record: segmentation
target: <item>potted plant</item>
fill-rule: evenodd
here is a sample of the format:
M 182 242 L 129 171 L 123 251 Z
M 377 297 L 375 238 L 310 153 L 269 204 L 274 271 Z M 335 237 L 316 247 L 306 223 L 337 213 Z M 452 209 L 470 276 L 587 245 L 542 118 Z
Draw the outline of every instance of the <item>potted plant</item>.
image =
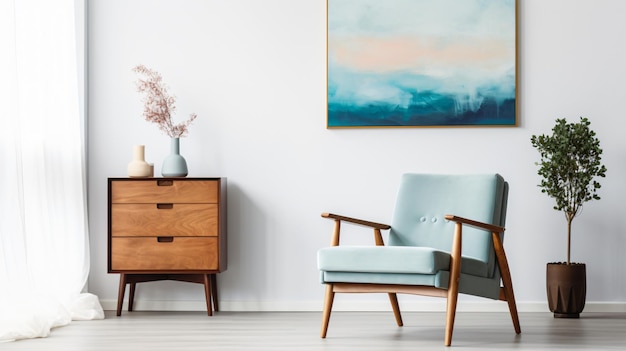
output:
M 586 268 L 584 263 L 573 263 L 570 258 L 572 221 L 580 212 L 584 203 L 591 200 L 600 200 L 597 191 L 601 186 L 596 177 L 605 177 L 606 167 L 601 164 L 602 149 L 594 131 L 589 128 L 590 123 L 587 118 L 581 117 L 579 123 L 567 123 L 565 119 L 557 119 L 551 135 L 532 135 L 531 140 L 532 146 L 538 150 L 542 160 L 535 164 L 539 166 L 538 173 L 542 178 L 540 185 L 541 191 L 556 200 L 555 210 L 562 211 L 565 215 L 567 223 L 567 262 L 547 263 L 547 274 L 546 278 L 549 309 L 555 317 L 572 318 L 578 318 L 585 305 L 586 287 Z

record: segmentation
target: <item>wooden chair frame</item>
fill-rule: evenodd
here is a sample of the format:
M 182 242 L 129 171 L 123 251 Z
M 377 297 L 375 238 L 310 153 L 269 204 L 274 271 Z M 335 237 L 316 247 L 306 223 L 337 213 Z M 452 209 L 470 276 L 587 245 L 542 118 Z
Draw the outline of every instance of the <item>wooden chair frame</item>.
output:
M 461 267 L 462 237 L 462 229 L 464 225 L 481 229 L 492 233 L 492 238 L 498 266 L 500 270 L 502 283 L 499 299 L 507 302 L 516 334 L 520 334 L 521 330 L 509 268 L 500 234 L 504 232 L 505 228 L 500 226 L 480 222 L 453 215 L 445 215 L 446 220 L 455 222 L 455 230 L 451 252 L 450 273 L 449 285 L 447 290 L 428 286 L 377 284 L 345 283 L 327 283 L 324 302 L 321 333 L 321 338 L 326 338 L 335 293 L 387 293 L 391 303 L 397 325 L 402 327 L 403 323 L 397 297 L 397 293 L 411 294 L 447 298 L 446 325 L 444 346 L 450 346 L 451 344 L 458 297 L 459 282 Z M 342 222 L 373 228 L 375 244 L 379 246 L 384 246 L 381 230 L 389 230 L 392 226 L 385 224 L 377 223 L 330 213 L 323 213 L 322 217 L 334 220 L 334 229 L 331 241 L 331 246 L 338 246 L 340 242 L 340 231 Z

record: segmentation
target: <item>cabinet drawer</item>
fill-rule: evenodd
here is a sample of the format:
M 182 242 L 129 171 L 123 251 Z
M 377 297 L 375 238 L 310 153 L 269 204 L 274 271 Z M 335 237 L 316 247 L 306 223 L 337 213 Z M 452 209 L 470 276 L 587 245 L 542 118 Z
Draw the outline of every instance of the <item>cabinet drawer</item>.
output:
M 114 203 L 218 203 L 218 181 L 208 180 L 183 180 L 161 179 L 151 179 L 149 180 L 127 181 L 115 181 L 111 182 L 111 202 Z
M 180 204 L 176 203 L 160 204 L 119 204 L 111 204 L 111 233 L 112 237 L 123 236 L 218 236 L 218 204 Z
M 157 237 L 119 237 L 111 239 L 111 271 L 171 271 L 200 270 L 218 270 L 218 239 L 214 237 L 191 238 L 187 237 L 170 237 L 171 242 L 159 242 Z

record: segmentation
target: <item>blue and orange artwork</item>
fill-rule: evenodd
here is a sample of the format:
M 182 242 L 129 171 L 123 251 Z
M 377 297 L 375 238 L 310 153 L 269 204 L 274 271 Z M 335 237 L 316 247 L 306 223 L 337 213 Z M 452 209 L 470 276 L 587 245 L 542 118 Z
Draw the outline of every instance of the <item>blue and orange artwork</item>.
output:
M 516 126 L 516 0 L 328 0 L 328 92 L 327 127 L 404 126 Z

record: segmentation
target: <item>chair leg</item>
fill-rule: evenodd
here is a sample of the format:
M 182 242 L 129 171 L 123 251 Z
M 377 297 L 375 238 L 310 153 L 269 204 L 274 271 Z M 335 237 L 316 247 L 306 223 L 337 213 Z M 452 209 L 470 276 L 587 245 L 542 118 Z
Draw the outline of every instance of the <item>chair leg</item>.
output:
M 511 279 L 510 274 L 508 270 L 504 270 L 501 274 L 502 279 L 503 283 L 503 287 L 501 287 L 500 300 L 503 300 L 507 302 L 512 320 L 514 328 L 516 334 L 521 334 L 521 328 L 514 294 L 513 289 L 511 285 Z
M 397 295 L 396 293 L 388 293 L 389 297 L 392 307 L 396 321 L 397 325 L 401 327 L 403 324 L 402 318 L 398 302 Z
M 325 338 L 327 333 L 334 297 L 333 284 L 327 284 L 326 289 L 325 295 L 323 315 L 322 319 L 321 338 Z
M 458 298 L 458 282 L 455 284 L 449 284 L 451 285 L 448 291 L 447 301 L 446 324 L 445 338 L 444 345 L 449 347 L 451 344 L 452 337 L 455 319 L 457 302 Z M 453 289 L 452 285 L 456 285 Z
M 511 287 L 505 285 L 504 287 L 506 298 L 514 327 L 516 334 L 521 334 L 521 328 L 514 295 L 513 291 Z
M 515 299 L 512 283 L 512 280 L 508 263 L 501 239 L 498 233 L 492 233 L 493 242 L 500 271 L 503 287 L 501 290 L 504 294 L 504 299 L 508 302 L 509 309 L 516 334 L 520 334 L 521 330 Z
M 455 227 L 455 234 L 451 251 L 450 272 L 447 295 L 446 331 L 444 345 L 449 347 L 451 344 L 457 305 L 461 264 L 462 241 L 461 239 L 462 225 L 458 222 Z

